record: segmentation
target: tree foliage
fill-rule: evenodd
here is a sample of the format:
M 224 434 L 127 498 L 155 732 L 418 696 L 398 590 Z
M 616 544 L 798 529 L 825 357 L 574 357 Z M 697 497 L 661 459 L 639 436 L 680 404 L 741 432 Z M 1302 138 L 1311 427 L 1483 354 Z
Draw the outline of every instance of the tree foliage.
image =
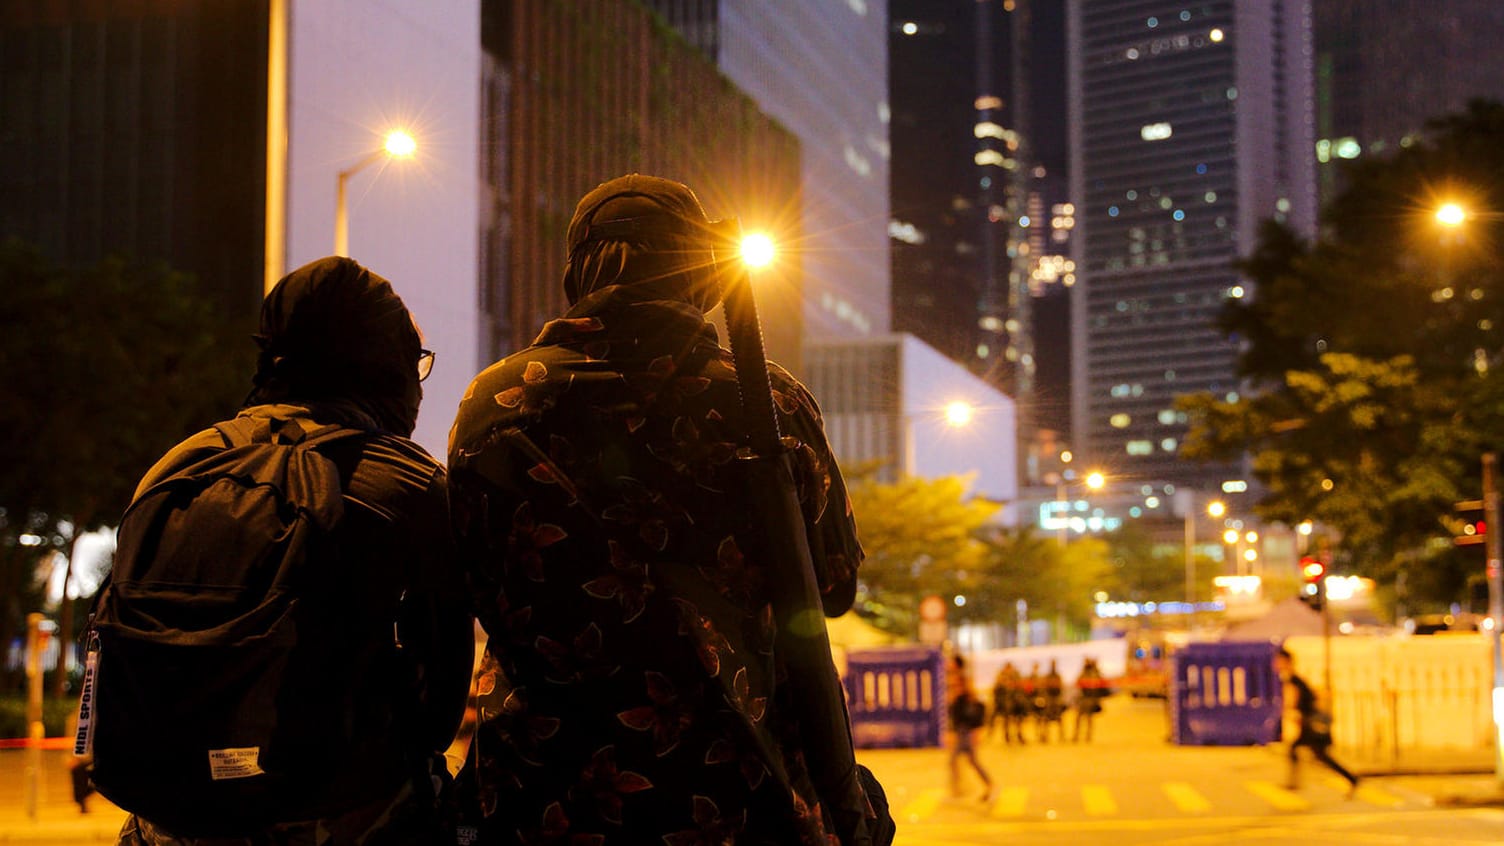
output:
M 1225 460 L 1247 451 L 1266 494 L 1257 507 L 1261 517 L 1285 523 L 1316 520 L 1337 534 L 1341 561 L 1354 571 L 1389 582 L 1401 566 L 1455 572 L 1450 576 L 1410 580 L 1411 585 L 1446 591 L 1467 581 L 1456 574 L 1482 565 L 1474 549 L 1452 549 L 1452 503 L 1480 497 L 1480 453 L 1504 443 L 1504 198 L 1504 105 L 1475 100 L 1465 112 L 1433 121 L 1426 139 L 1387 157 L 1366 157 L 1344 173 L 1346 187 L 1324 210 L 1320 236 L 1308 243 L 1282 224 L 1266 223 L 1243 269 L 1255 283 L 1256 297 L 1228 300 L 1222 328 L 1243 343 L 1239 364 L 1253 395 L 1232 403 L 1206 393 L 1182 397 L 1180 405 L 1192 418 L 1183 453 L 1194 460 Z M 1471 213 L 1462 227 L 1443 228 L 1433 214 L 1443 202 L 1456 202 Z M 1457 597 L 1436 593 L 1412 599 L 1442 602 Z
M 252 351 L 250 315 L 227 316 L 190 278 L 158 264 L 139 264 L 111 258 L 86 268 L 66 268 L 48 261 L 36 250 L 13 240 L 0 243 L 0 367 L 5 376 L 5 400 L 0 403 L 0 597 L 35 597 L 35 564 L 54 547 L 66 547 L 74 534 L 113 523 L 121 514 L 142 474 L 175 442 L 232 412 L 248 387 Z M 0 609 L 0 637 L 15 633 L 18 615 L 36 609 L 7 601 Z M 30 532 L 44 539 L 40 546 L 20 546 L 18 536 Z
M 966 497 L 966 481 L 955 476 L 930 480 L 912 476 L 893 483 L 882 483 L 869 478 L 853 478 L 848 488 L 866 558 L 860 569 L 859 609 L 878 626 L 908 638 L 917 632 L 917 605 L 923 596 L 935 593 L 948 598 L 969 594 L 978 583 L 984 548 L 976 536 L 997 510 L 996 504 Z M 973 608 L 971 614 L 984 613 Z

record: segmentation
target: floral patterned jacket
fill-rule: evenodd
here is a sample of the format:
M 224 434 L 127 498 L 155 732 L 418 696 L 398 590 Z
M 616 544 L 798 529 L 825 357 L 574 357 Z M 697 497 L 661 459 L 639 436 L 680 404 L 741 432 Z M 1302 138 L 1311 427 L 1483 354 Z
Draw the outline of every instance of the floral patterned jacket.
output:
M 755 559 L 756 535 L 733 458 L 745 434 L 731 359 L 698 309 L 676 301 L 635 301 L 629 288 L 615 286 L 592 295 L 543 329 L 533 346 L 491 366 L 473 381 L 461 404 L 450 442 L 452 519 L 489 643 L 481 678 L 481 719 L 460 789 L 477 796 L 485 817 L 480 842 L 602 844 L 835 843 L 804 766 L 805 743 L 791 715 L 785 669 L 773 649 L 774 623 L 765 583 L 768 562 Z M 800 496 L 827 615 L 843 614 L 852 602 L 861 554 L 843 481 L 825 439 L 817 406 L 804 387 L 776 365 L 771 376 L 783 433 L 799 438 Z

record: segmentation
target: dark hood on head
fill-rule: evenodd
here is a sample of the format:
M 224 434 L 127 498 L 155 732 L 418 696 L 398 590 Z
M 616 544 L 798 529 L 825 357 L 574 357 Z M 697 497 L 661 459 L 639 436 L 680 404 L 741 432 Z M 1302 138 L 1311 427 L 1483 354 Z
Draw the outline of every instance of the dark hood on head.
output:
M 718 223 L 709 220 L 695 192 L 680 182 L 642 174 L 629 174 L 604 182 L 580 199 L 566 233 L 568 260 L 564 275 L 564 290 L 571 304 L 594 292 L 616 284 L 650 290 L 649 298 L 682 300 L 708 312 L 721 297 L 713 251 Z
M 274 402 L 350 402 L 372 417 L 382 430 L 407 437 L 413 432 L 422 394 L 416 368 L 421 342 L 410 314 L 388 281 L 347 257 L 327 257 L 304 265 L 284 277 L 267 296 L 263 304 L 259 333 L 254 337 L 261 349 L 255 383 L 246 405 Z

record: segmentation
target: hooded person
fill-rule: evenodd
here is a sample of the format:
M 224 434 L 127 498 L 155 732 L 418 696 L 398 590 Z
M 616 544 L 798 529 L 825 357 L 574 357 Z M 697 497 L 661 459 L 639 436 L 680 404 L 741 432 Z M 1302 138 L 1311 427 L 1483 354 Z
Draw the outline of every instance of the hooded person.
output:
M 824 845 L 835 829 L 814 790 L 804 756 L 820 746 L 799 734 L 783 658 L 776 650 L 765 562 L 747 541 L 758 532 L 733 460 L 746 435 L 731 356 L 704 314 L 718 302 L 733 224 L 711 221 L 687 185 L 634 173 L 604 183 L 581 198 L 568 229 L 563 284 L 571 309 L 545 325 L 532 345 L 497 362 L 474 379 L 460 406 L 450 440 L 451 514 L 479 619 L 490 636 L 479 689 L 491 692 L 457 788 L 470 801 L 481 844 L 528 842 L 537 833 L 611 845 L 687 841 Z M 799 439 L 798 492 L 825 613 L 838 616 L 851 606 L 861 553 L 843 481 L 826 441 L 817 404 L 802 385 L 775 364 L 770 373 L 782 431 Z
M 257 342 L 261 350 L 252 390 L 231 425 L 254 433 L 251 442 L 296 443 L 314 433 L 349 430 L 311 447 L 336 468 L 339 487 L 312 497 L 339 497 L 338 517 L 300 566 L 296 666 L 312 668 L 331 701 L 298 702 L 299 710 L 335 716 L 322 734 L 328 746 L 304 768 L 296 797 L 276 817 L 211 833 L 171 831 L 159 821 L 130 816 L 120 834 L 123 844 L 264 843 L 432 843 L 439 837 L 435 780 L 447 780 L 442 758 L 463 716 L 473 662 L 473 619 L 448 528 L 446 475 L 443 467 L 411 439 L 421 397 L 420 383 L 433 363 L 411 315 L 388 281 L 348 258 L 329 256 L 288 273 L 264 299 Z M 229 436 L 212 427 L 178 444 L 146 474 L 137 496 L 161 479 L 230 446 Z

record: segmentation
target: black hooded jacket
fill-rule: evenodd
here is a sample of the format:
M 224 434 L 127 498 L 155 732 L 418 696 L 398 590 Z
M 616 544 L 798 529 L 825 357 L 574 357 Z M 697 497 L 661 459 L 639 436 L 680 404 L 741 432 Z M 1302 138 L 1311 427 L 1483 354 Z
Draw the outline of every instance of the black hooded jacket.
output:
M 472 667 L 474 635 L 468 596 L 455 562 L 448 518 L 447 480 L 443 467 L 410 438 L 420 396 L 416 368 L 420 339 L 408 311 L 387 282 L 348 258 L 326 258 L 293 271 L 266 297 L 258 342 L 263 349 L 254 387 L 239 417 L 266 419 L 274 430 L 289 420 L 308 430 L 334 423 L 368 433 L 318 447 L 339 468 L 345 513 L 328 546 L 334 554 L 316 564 L 338 588 L 322 631 L 300 631 L 300 643 L 325 653 L 330 683 L 348 685 L 356 704 L 346 733 L 356 737 L 355 747 L 308 764 L 314 775 L 306 803 L 283 822 L 331 817 L 391 798 L 425 758 L 448 748 L 463 715 Z M 137 492 L 203 453 L 226 447 L 218 431 L 209 428 L 178 444 L 147 473 Z

